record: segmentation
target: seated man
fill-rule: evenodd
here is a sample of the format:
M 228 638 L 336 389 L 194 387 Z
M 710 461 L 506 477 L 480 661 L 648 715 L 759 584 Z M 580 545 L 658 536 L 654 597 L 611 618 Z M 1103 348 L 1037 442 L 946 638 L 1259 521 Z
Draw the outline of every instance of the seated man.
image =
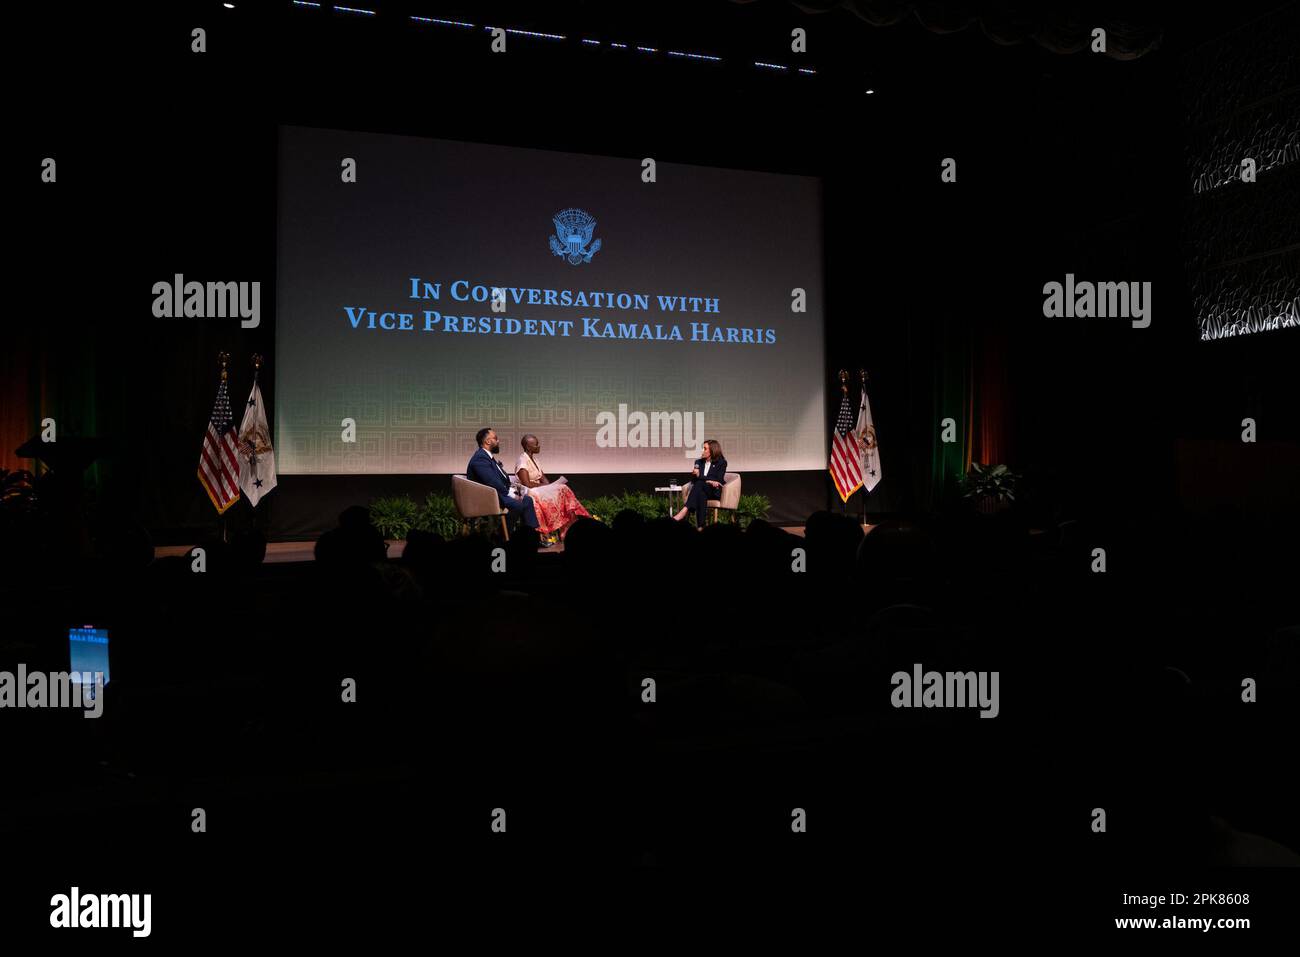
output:
M 491 428 L 483 428 L 475 435 L 479 447 L 469 461 L 466 473 L 469 479 L 493 488 L 497 491 L 500 504 L 516 518 L 521 518 L 527 527 L 538 529 L 538 521 L 535 510 L 535 505 L 526 488 L 512 485 L 508 474 L 495 456 L 500 450 L 498 437 Z

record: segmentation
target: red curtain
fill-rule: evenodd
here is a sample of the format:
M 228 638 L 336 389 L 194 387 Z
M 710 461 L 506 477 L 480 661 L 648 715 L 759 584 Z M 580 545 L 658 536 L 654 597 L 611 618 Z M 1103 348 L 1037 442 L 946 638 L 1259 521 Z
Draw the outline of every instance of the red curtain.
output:
M 970 446 L 972 460 L 982 464 L 1010 464 L 1009 388 L 1007 371 L 1006 332 L 1004 325 L 995 322 L 988 324 L 977 331 L 975 347 L 972 351 Z
M 41 399 L 43 355 L 31 347 L 30 339 L 25 336 L 17 336 L 0 349 L 0 467 L 12 470 L 21 469 L 34 470 L 35 460 L 18 458 L 13 451 L 34 435 L 39 428 Z

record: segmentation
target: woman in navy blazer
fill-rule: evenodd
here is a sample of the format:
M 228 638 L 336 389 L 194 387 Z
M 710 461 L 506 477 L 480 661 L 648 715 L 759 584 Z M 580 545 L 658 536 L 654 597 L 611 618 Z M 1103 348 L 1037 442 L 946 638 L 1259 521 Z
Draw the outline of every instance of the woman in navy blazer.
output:
M 708 500 L 719 498 L 727 467 L 720 445 L 716 440 L 711 439 L 704 442 L 701 452 L 701 458 L 696 460 L 692 472 L 692 484 L 685 506 L 673 517 L 680 522 L 692 511 L 696 514 L 698 527 L 702 529 L 705 524 Z

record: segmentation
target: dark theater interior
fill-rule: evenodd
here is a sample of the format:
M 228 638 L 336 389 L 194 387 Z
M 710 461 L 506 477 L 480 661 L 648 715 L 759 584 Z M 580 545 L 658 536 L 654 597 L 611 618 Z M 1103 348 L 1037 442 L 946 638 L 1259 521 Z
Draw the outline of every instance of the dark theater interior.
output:
M 692 921 L 733 942 L 792 919 L 813 953 L 852 941 L 1190 941 L 1196 934 L 1247 946 L 1291 938 L 1300 899 L 1300 807 L 1294 787 L 1300 707 L 1300 4 L 849 0 L 185 2 L 150 5 L 18 5 L 10 9 L 10 310 L 0 349 L 0 921 L 7 943 L 234 942 L 395 946 L 413 937 L 614 941 Z

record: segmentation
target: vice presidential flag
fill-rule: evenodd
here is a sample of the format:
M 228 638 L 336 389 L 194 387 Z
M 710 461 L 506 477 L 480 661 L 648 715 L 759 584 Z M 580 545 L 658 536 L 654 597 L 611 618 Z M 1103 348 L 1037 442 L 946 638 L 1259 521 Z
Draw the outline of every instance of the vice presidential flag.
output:
M 860 470 L 861 481 L 867 493 L 870 493 L 882 478 L 879 452 L 869 402 L 864 388 L 861 395 L 859 412 L 855 431 L 861 453 Z
M 240 462 L 239 485 L 251 505 L 256 507 L 261 497 L 275 488 L 277 482 L 275 459 L 260 388 L 255 379 L 247 404 L 239 432 L 239 452 Z
M 854 422 L 847 392 L 845 390 L 835 427 L 832 432 L 830 461 L 828 467 L 838 492 L 845 502 L 862 484 L 862 458 L 857 437 L 853 430 Z
M 237 437 L 234 429 L 226 379 L 224 371 L 204 438 L 197 473 L 200 481 L 219 514 L 239 500 L 239 460 L 237 450 Z

